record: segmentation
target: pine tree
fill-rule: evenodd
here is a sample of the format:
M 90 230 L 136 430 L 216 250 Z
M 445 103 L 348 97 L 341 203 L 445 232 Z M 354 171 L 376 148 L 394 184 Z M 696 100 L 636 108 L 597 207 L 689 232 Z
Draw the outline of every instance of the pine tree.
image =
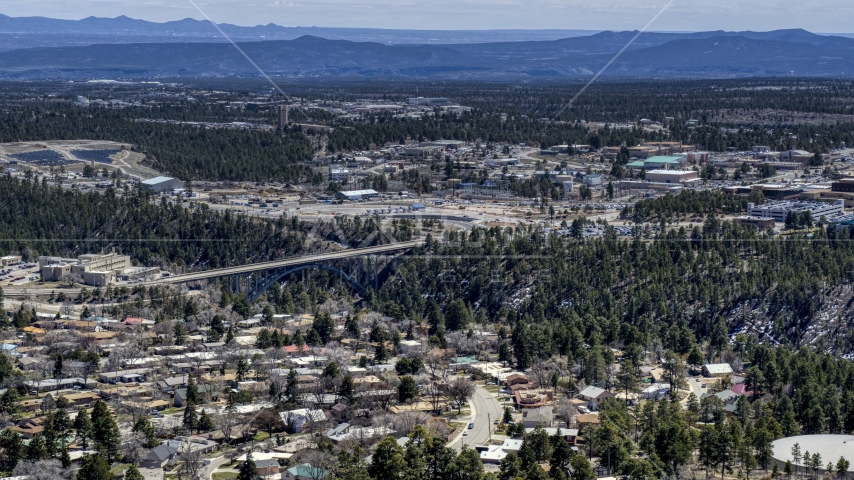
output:
M 26 459 L 33 462 L 48 458 L 49 456 L 45 438 L 43 435 L 36 435 L 30 442 L 26 449 Z
M 500 461 L 498 479 L 501 480 L 513 480 L 522 475 L 522 469 L 521 462 L 518 456 L 515 452 L 510 452 Z
M 195 409 L 195 404 L 188 402 L 186 404 L 185 409 L 183 415 L 183 427 L 187 429 L 191 434 L 198 426 L 198 420 L 197 415 Z
M 249 364 L 245 356 L 241 356 L 238 360 L 236 368 L 236 376 L 238 381 L 244 381 L 245 377 L 249 370 Z
M 160 443 L 158 438 L 157 438 L 155 429 L 147 417 L 142 416 L 135 422 L 132 431 L 141 433 L 146 438 L 146 442 L 145 446 L 148 448 L 156 448 Z
M 101 455 L 84 455 L 82 465 L 76 476 L 76 480 L 112 480 L 109 463 Z
M 85 409 L 81 409 L 78 413 L 75 419 L 73 426 L 84 450 L 88 448 L 88 440 L 93 438 L 93 426 L 88 411 Z
M 98 452 L 110 461 L 118 455 L 119 444 L 121 435 L 117 425 L 105 402 L 99 400 L 95 403 L 92 413 L 92 437 L 95 442 Z
M 207 432 L 211 431 L 215 429 L 213 422 L 209 416 L 207 415 L 206 411 L 203 410 L 199 418 L 198 423 L 197 430 L 200 432 Z
M 125 470 L 124 475 L 124 480 L 145 480 L 145 478 L 139 470 L 135 465 L 131 465 Z
M 352 402 L 354 397 L 356 393 L 356 389 L 355 384 L 353 378 L 349 375 L 343 376 L 340 384 L 338 388 L 338 396 L 344 398 Z
M 238 475 L 237 480 L 258 480 L 259 478 L 256 465 L 252 458 L 252 454 L 251 452 L 247 454 L 246 459 L 240 467 Z
M 186 399 L 187 403 L 199 404 L 200 402 L 197 385 L 192 375 L 188 375 L 188 380 L 186 390 Z
M 67 445 L 63 445 L 60 457 L 60 461 L 63 468 L 68 468 L 72 465 L 72 461 L 70 455 Z

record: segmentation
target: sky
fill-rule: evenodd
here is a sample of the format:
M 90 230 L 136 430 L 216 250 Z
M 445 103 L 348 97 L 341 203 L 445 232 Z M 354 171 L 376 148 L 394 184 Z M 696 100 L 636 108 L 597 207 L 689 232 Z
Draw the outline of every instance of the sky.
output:
M 667 0 L 214 0 L 199 0 L 198 5 L 216 22 L 250 26 L 271 23 L 286 26 L 348 27 L 433 30 L 548 29 L 632 30 L 641 28 L 666 4 Z M 656 31 L 675 31 L 744 30 L 765 31 L 786 28 L 802 28 L 818 33 L 854 33 L 854 2 L 849 0 L 676 0 L 649 29 Z M 3 0 L 0 12 L 10 16 L 48 16 L 53 18 L 78 19 L 90 16 L 113 17 L 121 15 L 159 22 L 188 18 L 203 19 L 202 15 L 186 0 Z

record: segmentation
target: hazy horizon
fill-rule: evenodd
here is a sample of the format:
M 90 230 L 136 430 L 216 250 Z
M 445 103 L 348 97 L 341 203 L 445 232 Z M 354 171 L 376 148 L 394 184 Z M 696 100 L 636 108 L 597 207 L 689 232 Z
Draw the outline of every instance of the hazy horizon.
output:
M 265 25 L 271 23 L 287 27 L 350 28 L 370 28 L 396 30 L 435 30 L 458 31 L 499 30 L 634 30 L 642 28 L 667 2 L 638 5 L 628 0 L 612 0 L 605 4 L 594 4 L 586 1 L 522 0 L 438 0 L 431 2 L 384 0 L 357 1 L 339 0 L 305 3 L 290 1 L 251 0 L 238 2 L 230 0 L 214 0 L 197 3 L 215 22 L 246 26 Z M 806 1 L 785 0 L 778 2 L 769 10 L 767 1 L 701 0 L 692 3 L 676 1 L 648 29 L 661 32 L 734 31 L 765 31 L 800 28 L 816 33 L 828 34 L 852 32 L 851 25 L 854 20 L 854 5 L 844 0 Z M 41 17 L 76 20 L 92 16 L 110 18 L 121 16 L 161 23 L 187 18 L 204 19 L 189 1 L 167 2 L 160 0 L 136 1 L 114 0 L 82 1 L 45 0 L 37 3 L 21 0 L 7 0 L 2 13 L 11 17 Z

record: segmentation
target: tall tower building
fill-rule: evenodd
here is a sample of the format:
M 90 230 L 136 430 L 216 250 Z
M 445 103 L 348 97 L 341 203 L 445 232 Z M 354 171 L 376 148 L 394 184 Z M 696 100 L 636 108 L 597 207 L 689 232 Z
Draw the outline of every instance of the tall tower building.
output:
M 278 112 L 278 123 L 277 125 L 279 130 L 283 129 L 287 126 L 289 122 L 288 115 L 288 105 L 279 105 L 277 110 Z

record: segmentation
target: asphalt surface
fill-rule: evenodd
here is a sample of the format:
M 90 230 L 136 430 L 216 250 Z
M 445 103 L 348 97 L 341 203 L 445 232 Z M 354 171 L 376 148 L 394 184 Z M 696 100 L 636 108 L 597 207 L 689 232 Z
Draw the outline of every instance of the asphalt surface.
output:
M 416 241 L 402 242 L 380 246 L 343 250 L 343 251 L 311 255 L 293 257 L 283 260 L 250 264 L 242 266 L 208 270 L 202 272 L 166 277 L 150 282 L 142 282 L 138 285 L 174 284 L 238 274 L 242 274 L 283 267 L 301 265 L 319 261 L 342 259 L 347 259 L 362 255 L 388 253 L 414 247 L 423 244 L 424 240 L 414 240 Z
M 489 441 L 490 433 L 494 427 L 492 423 L 495 419 L 500 419 L 502 414 L 501 407 L 494 395 L 489 392 L 482 386 L 477 386 L 471 401 L 473 419 L 469 421 L 475 424 L 473 429 L 466 429 L 469 435 L 465 436 L 461 435 L 448 446 L 460 451 L 463 445 L 471 447 L 485 444 Z
M 212 473 L 220 466 L 226 463 L 228 463 L 228 459 L 224 456 L 210 459 L 210 464 L 204 467 L 203 468 L 199 475 L 201 479 L 208 480 L 212 479 Z

